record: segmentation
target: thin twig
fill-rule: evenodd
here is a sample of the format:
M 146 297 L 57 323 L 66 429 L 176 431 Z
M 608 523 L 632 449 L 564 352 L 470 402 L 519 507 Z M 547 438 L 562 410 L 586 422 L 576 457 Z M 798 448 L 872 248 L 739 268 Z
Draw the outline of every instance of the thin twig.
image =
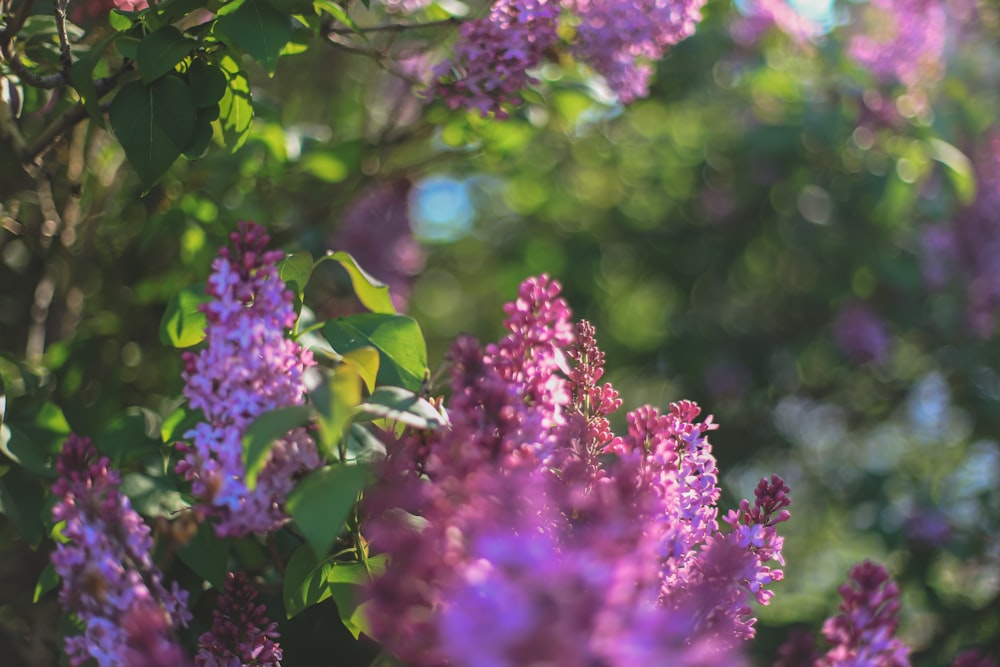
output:
M 35 0 L 23 0 L 16 13 L 3 31 L 0 31 L 0 44 L 9 44 L 22 27 L 31 12 Z
M 67 17 L 67 8 L 68 0 L 56 0 L 54 11 L 55 19 L 60 46 L 60 59 L 64 76 L 68 78 L 72 61 L 72 53 L 66 27 Z
M 324 27 L 324 35 L 335 34 L 346 35 L 362 33 L 362 34 L 380 32 L 399 32 L 429 28 L 458 25 L 463 21 L 456 17 L 449 17 L 449 18 L 421 23 L 389 23 L 363 27 L 359 26 L 354 28 L 342 27 L 333 27 L 332 24 Z

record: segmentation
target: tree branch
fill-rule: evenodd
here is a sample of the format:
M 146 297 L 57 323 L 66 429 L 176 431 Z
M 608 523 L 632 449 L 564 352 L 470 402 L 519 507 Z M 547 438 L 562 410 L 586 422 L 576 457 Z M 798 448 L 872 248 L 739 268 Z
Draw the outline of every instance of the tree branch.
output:
M 51 89 L 58 87 L 65 82 L 66 76 L 61 72 L 50 75 L 40 75 L 33 72 L 26 67 L 20 59 L 18 55 L 12 51 L 9 41 L 0 39 L 0 53 L 11 68 L 25 84 L 38 88 Z
M 87 117 L 87 111 L 82 103 L 78 103 L 65 112 L 41 133 L 30 146 L 25 147 L 21 156 L 24 163 L 32 162 L 49 148 L 62 134 L 70 129 Z M 109 76 L 95 81 L 98 99 L 102 97 L 115 87 L 119 78 L 126 72 L 132 69 L 132 61 L 126 61 L 118 70 Z M 105 103 L 100 106 L 102 112 L 106 112 L 111 104 Z

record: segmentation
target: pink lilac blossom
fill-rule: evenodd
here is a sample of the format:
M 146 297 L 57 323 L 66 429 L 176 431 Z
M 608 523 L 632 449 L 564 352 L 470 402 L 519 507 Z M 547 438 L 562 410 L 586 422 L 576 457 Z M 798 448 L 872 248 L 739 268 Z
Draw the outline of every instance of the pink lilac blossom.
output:
M 803 45 L 823 33 L 822 25 L 804 16 L 796 10 L 785 0 L 751 0 L 730 26 L 730 33 L 735 41 L 744 46 L 751 46 L 757 43 L 763 35 L 773 27 L 788 35 L 798 44 Z
M 84 627 L 83 634 L 66 638 L 65 649 L 71 665 L 81 665 L 92 659 L 101 667 L 155 666 L 159 657 L 177 657 L 172 664 L 179 667 L 187 663 L 174 637 L 174 630 L 188 623 L 187 593 L 174 583 L 169 589 L 162 583 L 162 575 L 151 559 L 153 543 L 150 531 L 120 489 L 121 480 L 118 472 L 110 469 L 108 457 L 100 457 L 88 439 L 70 435 L 55 465 L 59 476 L 52 489 L 57 500 L 52 512 L 55 522 L 65 522 L 62 533 L 66 541 L 57 544 L 51 558 L 55 570 L 62 580 L 60 602 L 80 619 Z
M 944 0 L 871 0 L 866 10 L 865 31 L 854 35 L 848 44 L 847 53 L 856 62 L 866 68 L 881 82 L 896 80 L 907 86 L 938 79 L 943 73 L 943 60 L 949 15 L 949 3 Z
M 849 574 L 849 581 L 838 589 L 843 601 L 840 606 L 841 614 L 827 620 L 824 624 L 822 633 L 833 646 L 816 662 L 815 667 L 854 667 L 858 665 L 869 667 L 909 667 L 909 648 L 900 640 L 894 637 L 899 621 L 898 616 L 901 606 L 899 589 L 884 567 L 870 561 L 866 561 L 853 567 Z
M 330 242 L 332 249 L 349 252 L 368 273 L 389 286 L 391 298 L 397 310 L 405 310 L 414 277 L 423 269 L 426 254 L 413 235 L 409 211 L 409 200 L 413 185 L 408 178 L 397 178 L 372 184 L 344 209 L 342 220 Z
M 244 573 L 228 573 L 223 592 L 218 599 L 217 607 L 213 612 L 213 625 L 211 630 L 202 634 L 198 641 L 199 651 L 195 658 L 195 667 L 279 667 L 283 652 L 276 641 L 279 637 L 276 624 L 268 619 L 264 605 L 256 603 L 257 592 Z
M 600 383 L 604 361 L 589 324 L 580 324 L 575 338 L 558 284 L 544 276 L 523 282 L 516 301 L 506 306 L 508 335 L 483 351 L 474 340 L 461 336 L 452 347 L 452 394 L 447 406 L 451 427 L 429 433 L 410 433 L 389 448 L 382 485 L 366 494 L 372 545 L 391 556 L 386 574 L 371 584 L 373 630 L 392 651 L 412 664 L 505 667 L 536 661 L 556 666 L 660 664 L 733 667 L 744 665 L 739 645 L 751 633 L 750 597 L 766 603 L 770 594 L 762 587 L 781 576 L 763 564 L 780 556 L 781 543 L 773 526 L 787 518 L 787 489 L 778 477 L 762 481 L 754 506 L 745 501 L 732 516 L 733 529 L 726 536 L 717 531 L 717 469 L 706 434 L 715 427 L 710 418 L 698 423 L 699 407 L 686 401 L 672 405 L 667 415 L 645 406 L 629 416 L 629 437 L 615 437 L 605 419 L 621 404 L 612 386 Z
M 484 118 L 492 114 L 500 118 L 508 116 L 507 108 L 520 102 L 520 92 L 535 81 L 527 71 L 540 65 L 544 54 L 557 41 L 556 22 L 560 9 L 555 0 L 497 0 L 487 17 L 464 23 L 460 29 L 453 57 L 435 68 L 436 91 L 453 110 L 460 107 L 478 111 Z
M 833 337 L 836 344 L 846 356 L 856 363 L 874 362 L 881 363 L 888 357 L 890 342 L 889 334 L 884 323 L 872 310 L 868 305 L 860 302 L 850 302 L 839 311 L 833 324 Z
M 996 261 L 1000 248 L 1000 224 L 995 216 L 1000 204 L 1000 132 L 992 131 L 982 139 L 980 147 L 973 155 L 977 187 L 976 196 L 972 203 L 958 211 L 949 225 L 926 228 L 923 233 L 923 268 L 925 280 L 931 288 L 941 287 L 948 279 L 956 279 L 962 282 L 966 291 L 966 320 L 973 333 L 983 339 L 990 339 L 996 331 L 997 314 L 1000 309 L 1000 264 Z
M 572 47 L 573 55 L 605 78 L 609 86 L 624 104 L 648 95 L 653 62 L 662 58 L 670 47 L 692 35 L 701 19 L 702 0 L 566 0 L 565 7 L 579 18 L 577 34 Z
M 305 399 L 304 370 L 313 364 L 311 353 L 284 335 L 296 320 L 292 294 L 278 276 L 276 264 L 284 255 L 279 251 L 265 251 L 269 238 L 262 227 L 244 222 L 231 237 L 235 249 L 221 249 L 205 292 L 215 298 L 201 307 L 206 316 L 206 346 L 200 353 L 185 352 L 184 393 L 191 408 L 201 410 L 206 420 L 184 435 L 192 444 L 177 443 L 185 458 L 177 464 L 177 472 L 192 482 L 192 491 L 217 520 L 216 531 L 220 536 L 236 536 L 275 529 L 287 520 L 281 504 L 299 475 L 320 465 L 315 445 L 305 429 L 296 429 L 276 443 L 254 489 L 248 488 L 244 480 L 242 437 L 247 427 L 261 414 L 280 407 L 302 404 Z

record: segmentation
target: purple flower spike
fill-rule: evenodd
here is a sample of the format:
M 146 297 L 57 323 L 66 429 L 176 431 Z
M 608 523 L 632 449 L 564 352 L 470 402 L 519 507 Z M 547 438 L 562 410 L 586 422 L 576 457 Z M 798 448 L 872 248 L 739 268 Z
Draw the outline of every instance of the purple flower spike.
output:
M 183 656 L 173 638 L 174 628 L 185 625 L 191 616 L 187 609 L 187 593 L 175 585 L 169 590 L 162 584 L 162 575 L 150 556 L 153 543 L 150 530 L 119 489 L 121 480 L 118 472 L 110 469 L 108 457 L 99 457 L 89 439 L 70 435 L 55 463 L 59 477 L 51 489 L 57 501 L 53 508 L 53 520 L 64 523 L 62 534 L 67 541 L 58 543 L 51 556 L 55 571 L 62 579 L 60 601 L 66 609 L 76 614 L 84 626 L 83 634 L 66 638 L 65 648 L 71 664 L 80 666 L 93 658 L 99 667 L 156 666 L 155 655 Z M 186 664 L 174 661 L 175 666 Z
M 244 573 L 228 573 L 224 589 L 218 600 L 217 607 L 213 612 L 214 619 L 212 630 L 201 635 L 198 642 L 199 651 L 195 659 L 195 667 L 280 667 L 282 650 L 276 641 L 279 637 L 276 624 L 268 619 L 264 605 L 256 604 L 257 592 Z
M 191 408 L 202 410 L 206 420 L 184 435 L 192 444 L 177 443 L 184 456 L 176 471 L 192 482 L 193 494 L 205 503 L 207 512 L 217 518 L 216 532 L 221 536 L 237 536 L 276 529 L 287 520 L 281 505 L 299 475 L 320 465 L 315 444 L 304 429 L 297 429 L 276 443 L 253 491 L 245 485 L 242 438 L 247 427 L 263 412 L 305 402 L 304 371 L 313 364 L 311 353 L 284 335 L 295 322 L 294 297 L 278 275 L 276 264 L 283 256 L 282 251 L 266 251 L 269 238 L 262 227 L 244 222 L 231 237 L 235 249 L 221 249 L 205 291 L 215 299 L 205 305 L 207 346 L 199 353 L 185 352 L 184 393 Z
M 487 17 L 463 24 L 453 58 L 436 67 L 435 76 L 439 79 L 435 89 L 452 109 L 461 107 L 477 111 L 484 117 L 494 114 L 501 119 L 508 115 L 507 108 L 520 103 L 520 92 L 536 80 L 526 72 L 540 65 L 544 54 L 557 40 L 556 19 L 559 13 L 559 4 L 551 0 L 498 0 Z
M 849 575 L 849 581 L 838 589 L 843 599 L 840 608 L 842 613 L 825 621 L 822 633 L 834 646 L 816 663 L 817 667 L 909 667 L 909 647 L 893 636 L 899 624 L 898 614 L 901 607 L 899 587 L 890 579 L 888 571 L 882 566 L 870 561 L 866 561 L 853 567 Z
M 648 95 L 649 82 L 652 72 L 651 62 L 661 59 L 669 48 L 692 35 L 701 19 L 701 10 L 705 0 L 567 0 L 566 7 L 581 19 L 573 46 L 573 55 L 605 77 L 609 86 L 624 104 Z

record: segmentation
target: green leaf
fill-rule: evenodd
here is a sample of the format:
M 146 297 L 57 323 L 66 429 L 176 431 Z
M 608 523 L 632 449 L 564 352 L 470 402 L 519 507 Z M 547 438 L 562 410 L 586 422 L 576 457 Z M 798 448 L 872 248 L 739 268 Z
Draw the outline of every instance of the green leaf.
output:
M 227 86 L 219 106 L 219 116 L 217 123 L 224 145 L 232 152 L 238 150 L 244 143 L 249 133 L 254 112 L 253 104 L 248 77 L 241 69 L 237 60 L 228 54 L 223 54 L 218 63 L 226 78 Z
M 186 71 L 185 76 L 192 95 L 193 104 L 199 108 L 206 108 L 216 106 L 224 96 L 227 86 L 227 77 L 219 66 L 209 64 L 200 59 L 195 59 Z
M 203 286 L 184 287 L 174 295 L 168 304 L 160 323 L 160 339 L 163 344 L 179 348 L 186 348 L 197 344 L 204 339 L 206 322 L 204 313 L 199 310 L 199 306 L 211 300 L 210 296 L 206 294 Z
M 281 50 L 291 37 L 292 31 L 292 24 L 289 16 L 278 11 L 264 0 L 246 0 L 237 10 L 217 19 L 214 31 L 230 41 L 261 64 L 272 76 L 275 71 Z
M 117 32 L 123 32 L 129 30 L 133 25 L 133 21 L 131 16 L 131 12 L 127 13 L 117 9 L 112 9 L 109 13 L 108 18 L 110 26 Z
M 246 484 L 249 489 L 255 488 L 259 473 L 263 469 L 275 442 L 293 429 L 306 425 L 314 415 L 313 408 L 305 405 L 295 405 L 276 409 L 258 416 L 247 429 L 242 439 L 243 447 L 242 457 L 246 468 Z
M 433 429 L 438 428 L 446 424 L 446 420 L 429 402 L 407 390 L 397 387 L 382 386 L 376 389 L 369 398 L 358 406 L 358 419 L 386 419 L 396 421 L 418 429 Z
M 200 158 L 206 151 L 213 137 L 213 121 L 217 119 L 219 114 L 219 108 L 217 104 L 213 107 L 197 109 L 195 124 L 190 140 L 183 153 L 186 158 L 193 160 Z
M 374 278 L 363 269 L 349 253 L 343 251 L 333 252 L 330 258 L 340 264 L 348 273 L 355 293 L 362 304 L 369 310 L 375 313 L 395 314 L 397 312 L 392 303 L 388 286 Z
M 204 420 L 204 416 L 200 410 L 192 410 L 185 405 L 181 405 L 164 419 L 160 431 L 161 439 L 164 444 L 170 444 L 183 438 L 185 433 L 192 429 L 199 423 Z
M 121 491 L 129 497 L 134 508 L 142 515 L 148 517 L 155 517 L 168 516 L 187 507 L 179 492 L 171 483 L 171 478 L 160 475 L 155 476 L 140 472 L 130 472 L 122 476 Z
M 70 80 L 80 97 L 91 119 L 101 128 L 105 128 L 104 115 L 99 103 L 99 97 L 92 75 L 93 71 L 102 58 L 107 47 L 118 35 L 114 33 L 92 47 L 78 60 L 71 65 L 69 73 Z
M 960 150 L 951 144 L 932 137 L 928 142 L 930 146 L 933 159 L 937 160 L 948 168 L 948 172 L 960 201 L 964 205 L 970 204 L 975 197 L 977 186 L 973 165 L 967 156 Z
M 48 592 L 60 584 L 61 579 L 50 561 L 40 574 L 35 586 L 33 598 L 33 602 L 36 603 Z
M 71 430 L 60 408 L 50 402 L 42 402 L 22 404 L 18 402 L 12 408 L 0 435 L 0 452 L 26 470 L 37 475 L 50 478 L 55 477 L 52 460 L 62 447 Z
M 117 50 L 122 57 L 132 60 L 136 60 L 137 56 L 138 45 L 140 41 L 138 38 L 127 35 L 120 35 L 116 45 Z
M 322 454 L 328 459 L 333 458 L 336 447 L 342 438 L 344 429 L 350 421 L 361 398 L 361 380 L 357 373 L 348 366 L 342 366 L 334 371 L 325 368 L 323 380 L 310 394 L 311 401 L 319 416 L 319 437 L 317 444 Z
M 341 532 L 359 494 L 367 484 L 369 473 L 367 466 L 349 465 L 335 465 L 317 469 L 308 474 L 289 495 L 286 506 L 289 513 L 315 553 L 325 555 Z
M 129 408 L 126 413 L 115 418 L 102 433 L 95 438 L 97 448 L 103 453 L 108 455 L 115 467 L 119 468 L 128 463 L 139 460 L 150 454 L 159 452 L 160 442 L 149 435 L 160 430 L 160 425 L 153 422 L 154 415 L 139 408 Z
M 229 555 L 232 547 L 232 540 L 217 537 L 214 528 L 209 521 L 203 521 L 198 527 L 198 531 L 188 543 L 178 550 L 178 557 L 197 574 L 220 590 L 223 588 L 228 570 Z
M 331 593 L 327 578 L 327 572 L 332 566 L 329 560 L 318 558 L 309 544 L 303 544 L 292 555 L 285 569 L 283 585 L 283 599 L 287 618 L 291 618 L 305 609 L 330 597 Z
M 384 460 L 386 453 L 385 446 L 381 439 L 374 435 L 365 424 L 358 423 L 352 423 L 348 430 L 346 445 L 348 460 L 359 463 L 369 463 Z
M 379 367 L 379 352 L 373 347 L 361 347 L 348 352 L 341 357 L 341 362 L 347 365 L 358 374 L 365 384 L 370 394 L 375 391 L 376 380 Z
M 295 294 L 300 301 L 304 298 L 304 290 L 314 267 L 314 262 L 311 254 L 307 250 L 285 256 L 278 265 L 279 276 Z
M 170 75 L 159 79 L 147 86 L 137 81 L 125 85 L 112 101 L 110 112 L 111 125 L 129 160 L 147 189 L 151 188 L 188 145 L 194 127 L 196 115 L 189 88 L 179 76 Z
M 137 62 L 140 75 L 143 83 L 149 84 L 172 70 L 197 47 L 197 42 L 184 36 L 177 28 L 168 25 L 160 28 L 144 37 L 139 44 L 137 50 Z
M 331 319 L 323 326 L 323 334 L 337 353 L 344 355 L 355 349 L 368 346 L 375 347 L 380 353 L 380 364 L 377 377 L 378 385 L 400 386 L 415 392 L 421 389 L 427 368 L 427 357 L 426 346 L 418 324 L 408 316 L 373 313 Z
M 344 7 L 331 0 L 315 0 L 314 6 L 317 11 L 325 11 L 338 21 L 353 31 L 354 33 L 368 41 L 367 35 L 363 32 L 353 19 L 351 19 Z M 369 6 L 366 1 L 365 7 Z
M 330 586 L 331 594 L 335 601 L 341 620 L 345 627 L 356 640 L 362 633 L 372 636 L 366 613 L 370 602 L 363 601 L 363 588 L 357 585 L 349 584 L 335 584 Z
M 12 469 L 0 479 L 0 505 L 3 509 L 3 513 L 17 530 L 22 539 L 30 546 L 34 547 L 38 545 L 44 533 L 44 522 L 42 514 L 45 503 L 45 491 L 38 478 L 24 469 Z

